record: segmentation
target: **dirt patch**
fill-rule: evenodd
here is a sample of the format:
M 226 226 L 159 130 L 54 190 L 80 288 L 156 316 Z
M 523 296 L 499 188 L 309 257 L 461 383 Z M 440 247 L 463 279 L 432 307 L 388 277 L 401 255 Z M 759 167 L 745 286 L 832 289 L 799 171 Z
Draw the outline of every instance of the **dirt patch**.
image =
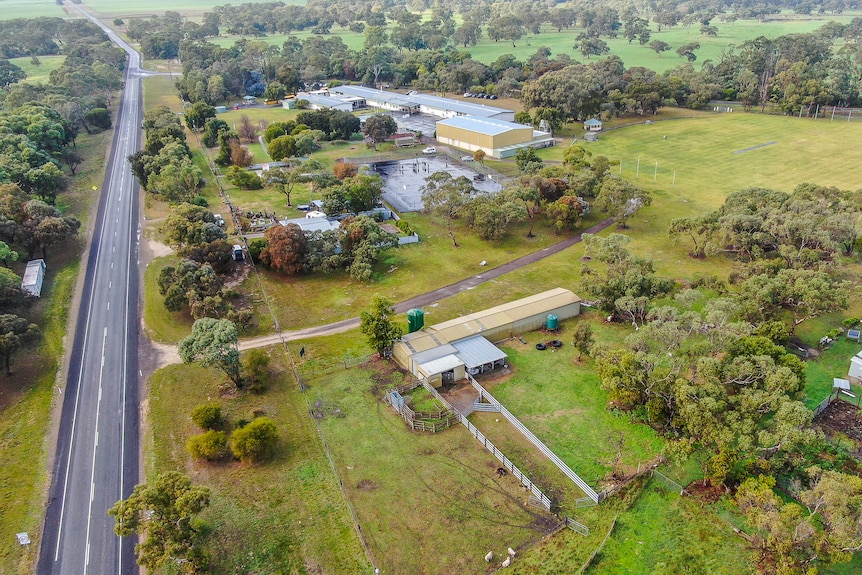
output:
M 146 244 L 148 259 L 149 260 L 159 257 L 168 256 L 173 254 L 174 250 L 167 245 L 154 239 L 147 239 Z
M 709 503 L 715 503 L 723 496 L 726 494 L 726 488 L 722 486 L 715 486 L 708 482 L 704 485 L 704 481 L 697 481 L 685 487 L 685 493 L 688 494 L 697 499 Z
M 458 412 L 464 413 L 473 403 L 479 396 L 478 392 L 469 383 L 461 382 L 445 390 L 441 389 L 441 396 L 453 406 Z
M 240 263 L 234 266 L 234 270 L 224 278 L 223 283 L 226 288 L 234 288 L 242 284 L 249 275 L 253 266 Z
M 371 480 L 367 479 L 361 479 L 358 483 L 356 488 L 361 491 L 371 491 L 376 489 L 377 487 L 376 483 Z
M 366 364 L 372 371 L 370 377 L 373 382 L 371 390 L 375 397 L 382 397 L 385 391 L 405 382 L 403 381 L 396 383 L 397 378 L 393 374 L 401 371 L 394 362 L 384 360 L 378 357 L 374 357 Z
M 842 433 L 858 442 L 862 442 L 862 416 L 858 407 L 844 401 L 838 400 L 832 402 L 825 410 L 814 419 L 815 424 L 828 428 L 834 431 Z

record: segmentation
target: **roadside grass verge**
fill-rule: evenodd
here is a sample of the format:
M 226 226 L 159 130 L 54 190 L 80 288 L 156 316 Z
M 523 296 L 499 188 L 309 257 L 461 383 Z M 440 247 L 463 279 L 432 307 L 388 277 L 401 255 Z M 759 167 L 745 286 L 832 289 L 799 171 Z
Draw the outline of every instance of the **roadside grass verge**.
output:
M 168 312 L 164 306 L 164 297 L 159 293 L 157 281 L 161 270 L 169 266 L 176 265 L 180 260 L 175 256 L 164 256 L 153 259 L 147 267 L 144 273 L 143 321 L 148 334 L 154 339 L 163 343 L 177 343 L 190 333 L 193 320 L 188 313 L 181 312 Z
M 620 514 L 613 533 L 586 573 L 608 575 L 670 574 L 688 572 L 721 575 L 743 575 L 751 572 L 753 553 L 746 548 L 746 542 L 732 531 L 731 526 L 720 519 L 711 506 L 704 506 L 699 500 L 680 496 L 667 490 L 653 479 L 646 486 L 630 509 Z
M 305 382 L 312 404 L 362 528 L 384 573 L 469 574 L 487 573 L 488 564 L 482 559 L 490 549 L 500 561 L 508 547 L 520 548 L 538 540 L 557 520 L 552 516 L 525 505 L 527 494 L 512 476 L 498 477 L 495 471 L 500 463 L 459 424 L 437 434 L 412 432 L 394 411 L 382 401 L 382 392 L 400 382 L 402 377 L 390 375 L 391 364 L 377 361 L 367 366 L 334 372 L 323 377 Z
M 2 376 L 0 384 L 0 461 L 4 462 L 0 469 L 0 508 L 4 509 L 0 517 L 0 574 L 30 573 L 35 563 L 38 545 L 33 543 L 28 550 L 19 546 L 15 538 L 15 533 L 28 532 L 32 541 L 38 542 L 41 532 L 46 493 L 50 480 L 50 469 L 46 469 L 46 460 L 52 436 L 48 431 L 59 362 L 66 344 L 69 305 L 78 275 L 78 261 L 72 259 L 65 262 L 51 277 L 43 294 L 45 308 L 40 323 L 42 340 L 37 349 L 19 355 L 16 359 L 11 377 Z M 72 256 L 80 246 L 76 241 L 68 255 Z M 62 401 L 63 395 L 57 395 L 57 401 Z
M 41 328 L 42 339 L 34 349 L 22 351 L 14 360 L 12 377 L 0 376 L 0 462 L 0 550 L 0 575 L 31 573 L 35 567 L 37 545 L 33 543 L 27 551 L 16 543 L 15 534 L 26 530 L 34 542 L 39 541 L 51 470 L 46 467 L 53 437 L 49 433 L 54 402 L 63 402 L 63 395 L 55 393 L 55 386 L 65 386 L 65 382 L 57 381 L 60 362 L 66 346 L 71 345 L 70 333 L 75 328 L 69 324 L 69 310 L 78 277 L 83 236 L 56 248 L 49 253 L 48 267 L 42 296 L 27 317 Z M 86 230 L 95 214 L 99 193 L 91 188 L 101 186 L 104 175 L 104 165 L 113 132 L 109 130 L 98 134 L 79 136 L 75 149 L 85 160 L 65 191 L 57 197 L 57 206 L 64 214 L 73 214 L 82 221 L 82 230 Z M 20 260 L 11 266 L 16 273 L 23 274 L 27 258 L 23 251 Z
M 213 494 L 211 505 L 201 516 L 213 530 L 206 549 L 213 559 L 212 574 L 259 572 L 359 573 L 371 572 L 350 519 L 347 508 L 297 385 L 288 374 L 286 358 L 279 348 L 269 349 L 272 376 L 264 393 L 226 393 L 223 374 L 193 365 L 173 365 L 157 371 L 152 378 L 148 407 L 149 428 L 145 440 L 145 467 L 148 478 L 167 470 L 179 470 L 190 475 L 196 483 L 209 486 Z M 231 461 L 209 464 L 191 461 L 183 447 L 188 437 L 200 432 L 191 421 L 190 412 L 197 404 L 219 402 L 231 429 L 241 419 L 249 420 L 258 415 L 266 415 L 277 423 L 279 434 L 279 447 L 273 460 L 263 464 L 249 465 Z

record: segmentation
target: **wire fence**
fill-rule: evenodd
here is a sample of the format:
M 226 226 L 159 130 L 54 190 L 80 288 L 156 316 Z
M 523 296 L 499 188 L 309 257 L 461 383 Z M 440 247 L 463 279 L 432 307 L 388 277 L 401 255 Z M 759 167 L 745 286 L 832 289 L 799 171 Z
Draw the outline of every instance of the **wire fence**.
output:
M 337 371 L 343 370 L 365 364 L 372 360 L 375 356 L 374 353 L 369 355 L 350 357 L 346 357 L 339 360 L 324 362 L 313 360 L 306 361 L 300 364 L 297 368 L 302 375 L 309 379 L 314 379 L 323 375 Z
M 657 479 L 666 487 L 680 495 L 684 495 L 684 488 L 678 483 L 656 469 L 653 469 L 652 472 L 653 477 Z
M 614 530 L 620 513 L 617 513 L 613 520 L 611 525 L 603 540 L 592 553 L 590 556 L 578 571 L 578 575 L 582 575 L 590 566 L 595 559 L 595 558 L 601 551 Z
M 569 517 L 566 517 L 565 522 L 567 527 L 572 530 L 584 536 L 589 536 L 589 528 L 586 526 Z
M 800 106 L 799 118 L 824 119 L 835 122 L 844 122 L 848 123 L 862 121 L 862 108 L 855 108 L 834 106 L 822 105 L 817 105 L 813 106 Z

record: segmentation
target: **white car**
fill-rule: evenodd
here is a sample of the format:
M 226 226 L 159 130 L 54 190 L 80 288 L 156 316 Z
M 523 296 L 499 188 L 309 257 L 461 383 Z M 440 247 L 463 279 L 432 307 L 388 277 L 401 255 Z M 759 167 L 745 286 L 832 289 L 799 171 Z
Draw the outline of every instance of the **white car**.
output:
M 436 148 L 434 147 L 426 147 L 422 152 L 423 154 L 428 155 L 436 154 L 437 152 Z
M 461 161 L 467 162 L 475 160 L 473 159 L 475 158 L 471 155 L 465 155 L 461 156 Z

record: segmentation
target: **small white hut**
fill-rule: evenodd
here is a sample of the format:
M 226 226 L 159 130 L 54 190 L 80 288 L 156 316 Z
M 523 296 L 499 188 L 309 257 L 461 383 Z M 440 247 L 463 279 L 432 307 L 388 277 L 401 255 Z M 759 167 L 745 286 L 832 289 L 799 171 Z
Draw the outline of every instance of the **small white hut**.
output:
M 36 259 L 28 262 L 23 277 L 21 286 L 22 290 L 35 297 L 40 297 L 45 273 L 46 269 L 46 265 L 43 259 Z

